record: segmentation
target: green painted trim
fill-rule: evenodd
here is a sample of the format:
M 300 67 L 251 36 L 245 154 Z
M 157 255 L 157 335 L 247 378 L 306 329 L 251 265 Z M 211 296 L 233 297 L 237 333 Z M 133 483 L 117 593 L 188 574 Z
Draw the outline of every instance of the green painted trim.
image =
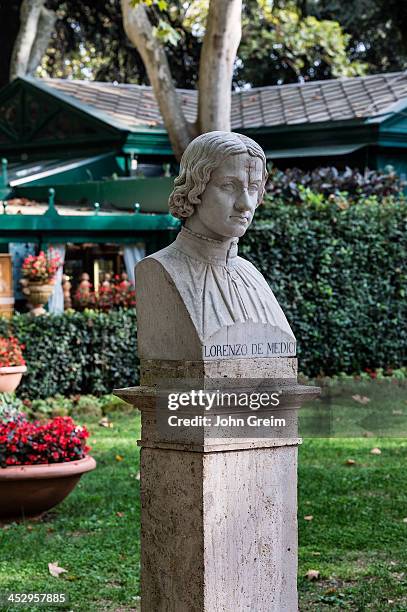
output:
M 180 225 L 180 221 L 169 214 L 154 214 L 140 213 L 137 208 L 133 214 L 110 214 L 101 212 L 99 203 L 95 203 L 94 214 L 78 215 L 63 215 L 58 212 L 55 206 L 55 191 L 52 187 L 48 192 L 48 208 L 44 214 L 34 215 L 2 214 L 0 224 L 2 241 L 11 239 L 4 234 L 11 232 L 16 235 L 20 232 L 24 232 L 25 238 L 29 241 L 30 234 L 47 233 L 53 236 L 63 233 L 74 232 L 74 235 L 86 235 L 89 239 L 94 235 L 103 235 L 107 241 L 107 236 L 115 233 L 123 234 L 123 238 L 134 239 L 134 234 L 141 231 L 165 231 L 177 229 Z
M 378 126 L 356 123 L 344 125 L 328 125 L 324 123 L 317 128 L 317 124 L 313 126 L 279 126 L 275 128 L 264 130 L 260 128 L 241 131 L 249 136 L 255 138 L 259 143 L 263 149 L 272 153 L 273 150 L 287 150 L 287 157 L 289 157 L 288 152 L 292 149 L 300 149 L 321 147 L 333 147 L 344 146 L 359 147 L 372 145 L 376 143 L 378 138 Z
M 104 172 L 103 174 L 112 173 L 115 166 L 115 152 L 110 152 L 94 156 L 81 158 L 61 160 L 52 167 L 28 174 L 22 177 L 14 178 L 9 182 L 10 187 L 14 188 L 35 185 L 54 185 L 63 181 L 66 183 L 81 180 L 89 180 L 88 172 L 92 173 L 92 171 L 99 176 Z M 13 173 L 15 173 L 18 168 L 13 168 Z
M 127 234 L 139 231 L 171 230 L 179 226 L 179 222 L 169 214 L 154 214 L 138 213 L 123 215 L 110 215 L 102 213 L 78 216 L 71 215 L 63 216 L 57 213 L 55 209 L 50 209 L 43 215 L 14 215 L 8 214 L 0 216 L 1 222 L 1 233 L 13 231 L 15 232 L 24 231 L 26 235 L 31 232 L 48 232 L 52 233 L 63 232 L 85 232 L 90 234 L 94 232 L 126 232 Z
M 124 232 L 95 233 L 89 234 L 81 232 L 68 233 L 60 232 L 38 232 L 29 234 L 18 232 L 10 232 L 7 234 L 0 234 L 0 253 L 1 251 L 1 245 L 6 245 L 11 242 L 32 243 L 39 244 L 43 246 L 60 243 L 65 244 L 69 243 L 82 244 L 91 242 L 101 244 L 109 243 L 124 244 L 134 244 L 141 241 L 146 243 L 148 254 L 153 252 L 162 247 L 156 247 L 157 239 L 165 245 L 174 240 L 178 232 L 178 228 L 169 230 L 145 231 L 141 230 L 131 236 Z
M 361 149 L 365 147 L 363 144 L 355 144 L 351 145 L 326 145 L 318 147 L 313 147 L 313 146 L 301 148 L 292 148 L 280 150 L 266 150 L 265 153 L 268 159 L 300 158 L 309 157 L 341 156 L 349 154 Z
M 168 209 L 168 198 L 173 188 L 173 177 L 147 178 L 122 177 L 115 180 L 106 180 L 59 184 L 54 181 L 53 185 L 56 190 L 58 203 L 80 202 L 91 206 L 96 201 L 102 204 L 109 204 L 124 210 L 132 210 L 135 203 L 139 203 L 142 213 L 151 212 L 166 213 Z M 39 186 L 33 185 L 16 187 L 13 191 L 13 197 L 25 197 L 38 201 L 46 201 L 48 197 L 48 186 L 44 185 Z
M 156 130 L 148 131 L 141 130 L 136 133 L 130 133 L 127 138 L 123 147 L 123 151 L 126 153 L 130 153 L 168 157 L 172 159 L 174 157 L 172 148 L 167 134 L 165 130 Z

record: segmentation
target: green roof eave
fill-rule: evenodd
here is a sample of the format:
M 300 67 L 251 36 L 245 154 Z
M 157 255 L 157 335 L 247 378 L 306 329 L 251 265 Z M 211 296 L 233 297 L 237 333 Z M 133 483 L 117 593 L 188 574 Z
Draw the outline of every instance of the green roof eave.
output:
M 135 130 L 128 134 L 122 150 L 126 153 L 130 153 L 150 155 L 158 155 L 168 157 L 173 157 L 173 152 L 167 132 L 164 128 L 149 128 L 145 126 L 141 126 L 133 129 Z
M 265 150 L 267 159 L 301 158 L 310 157 L 340 156 L 352 153 L 364 147 L 364 144 L 352 144 L 348 145 L 325 145 L 317 147 L 312 147 L 281 149 Z
M 60 215 L 54 208 L 49 208 L 44 215 L 26 215 L 6 214 L 0 215 L 2 234 L 9 232 L 24 232 L 27 238 L 29 233 L 46 233 L 55 234 L 61 232 L 76 232 L 87 233 L 90 237 L 94 233 L 105 233 L 124 232 L 130 236 L 135 232 L 144 231 L 173 230 L 179 228 L 180 222 L 169 214 L 156 214 L 138 213 L 117 215 L 113 214 L 96 213 L 87 215 Z
M 377 143 L 379 130 L 377 125 L 369 125 L 365 121 L 357 120 L 358 121 L 323 122 L 308 124 L 294 124 L 281 126 L 250 128 L 241 131 L 247 135 L 256 139 L 263 148 L 268 151 L 279 150 L 286 150 L 302 148 L 312 148 L 329 146 L 354 147 L 368 146 Z

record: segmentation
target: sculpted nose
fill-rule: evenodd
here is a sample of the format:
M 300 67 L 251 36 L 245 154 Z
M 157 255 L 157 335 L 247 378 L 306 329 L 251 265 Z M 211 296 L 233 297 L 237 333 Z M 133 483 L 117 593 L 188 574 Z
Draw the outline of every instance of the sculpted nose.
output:
M 254 207 L 248 192 L 245 188 L 240 192 L 239 196 L 236 201 L 235 206 L 236 209 L 241 212 L 249 211 L 253 209 Z

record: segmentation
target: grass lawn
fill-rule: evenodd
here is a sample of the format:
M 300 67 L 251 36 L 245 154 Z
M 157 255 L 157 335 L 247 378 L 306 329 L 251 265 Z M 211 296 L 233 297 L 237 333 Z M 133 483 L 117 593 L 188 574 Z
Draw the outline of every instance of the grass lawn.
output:
M 301 611 L 338 610 L 407 610 L 407 522 L 402 522 L 407 516 L 407 438 L 305 439 L 300 451 L 299 486 L 299 587 Z M 89 612 L 139 610 L 139 493 L 137 440 L 140 420 L 134 414 L 110 416 L 115 426 L 110 429 L 100 427 L 95 421 L 86 423 L 91 432 L 92 453 L 98 462 L 97 471 L 84 476 L 75 492 L 62 504 L 39 521 L 12 525 L 0 530 L 0 591 L 9 590 L 23 592 L 66 592 L 70 598 L 69 606 L 62 609 Z M 57 579 L 49 575 L 47 563 L 56 561 L 68 571 Z M 391 399 L 397 413 L 407 411 L 405 391 Z M 334 398 L 336 402 L 345 406 L 354 390 L 344 390 Z M 320 578 L 312 583 L 304 577 L 308 570 L 319 570 Z M 381 455 L 370 454 L 373 447 L 381 448 Z M 1 607 L 4 611 L 26 609 L 22 607 Z M 375 389 L 361 390 L 373 396 Z M 28 610 L 51 609 L 31 606 Z M 312 520 L 304 520 L 304 516 L 313 516 Z

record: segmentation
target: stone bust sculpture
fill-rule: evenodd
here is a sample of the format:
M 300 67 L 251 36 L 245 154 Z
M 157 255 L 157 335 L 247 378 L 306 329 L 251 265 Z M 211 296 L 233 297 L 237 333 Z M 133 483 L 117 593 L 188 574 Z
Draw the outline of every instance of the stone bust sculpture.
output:
M 238 256 L 238 239 L 242 237 L 252 221 L 256 208 L 262 202 L 267 175 L 265 154 L 255 141 L 241 134 L 215 131 L 201 135 L 190 143 L 182 157 L 179 176 L 175 180 L 174 189 L 169 199 L 170 212 L 185 222 L 175 241 L 167 247 L 143 259 L 136 267 L 136 278 L 139 356 L 144 359 L 228 359 L 295 356 L 295 338 L 281 308 L 264 278 L 250 262 Z

